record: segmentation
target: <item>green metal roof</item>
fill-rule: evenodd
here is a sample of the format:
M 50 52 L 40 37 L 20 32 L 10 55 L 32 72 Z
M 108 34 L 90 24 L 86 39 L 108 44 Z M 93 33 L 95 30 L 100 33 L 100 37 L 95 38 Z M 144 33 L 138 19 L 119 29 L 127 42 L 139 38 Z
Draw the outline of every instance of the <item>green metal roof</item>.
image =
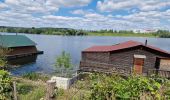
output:
M 28 46 L 32 46 L 36 45 L 36 43 L 32 41 L 32 40 L 27 37 L 23 35 L 0 35 L 0 46 L 5 47 L 15 47 Z

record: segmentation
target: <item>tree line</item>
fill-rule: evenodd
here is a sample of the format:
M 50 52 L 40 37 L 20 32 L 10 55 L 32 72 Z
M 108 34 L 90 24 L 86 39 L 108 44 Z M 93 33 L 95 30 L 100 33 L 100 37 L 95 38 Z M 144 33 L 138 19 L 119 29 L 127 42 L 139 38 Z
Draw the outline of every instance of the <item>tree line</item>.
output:
M 159 30 L 155 32 L 145 33 L 135 33 L 131 30 L 121 30 L 117 31 L 119 30 L 115 30 L 109 29 L 111 30 L 103 30 L 91 31 L 89 32 L 96 33 L 102 33 L 100 34 L 105 33 L 119 34 L 150 34 L 156 37 L 165 38 L 170 38 L 170 31 L 168 30 Z
M 77 30 L 69 28 L 37 28 L 33 27 L 31 28 L 17 27 L 10 27 L 0 26 L 0 32 L 16 33 L 21 33 L 36 34 L 45 34 L 49 35 L 47 34 L 52 35 L 72 35 L 76 36 L 87 35 L 87 33 L 85 31 L 81 30 Z
M 84 30 L 80 30 L 68 28 L 52 28 L 48 27 L 40 28 L 30 27 L 32 28 L 16 27 L 12 27 L 0 26 L 0 32 L 16 33 L 21 33 L 36 34 L 40 34 L 55 35 L 65 35 L 78 36 L 89 35 L 89 33 L 93 33 L 94 35 L 97 34 L 107 33 L 116 34 L 129 34 L 133 35 L 134 34 L 150 34 L 156 37 L 165 38 L 170 38 L 170 31 L 168 30 L 159 30 L 155 32 L 147 33 L 135 33 L 131 30 L 112 30 L 114 29 L 106 30 L 108 29 L 102 30 L 88 30 L 90 31 Z

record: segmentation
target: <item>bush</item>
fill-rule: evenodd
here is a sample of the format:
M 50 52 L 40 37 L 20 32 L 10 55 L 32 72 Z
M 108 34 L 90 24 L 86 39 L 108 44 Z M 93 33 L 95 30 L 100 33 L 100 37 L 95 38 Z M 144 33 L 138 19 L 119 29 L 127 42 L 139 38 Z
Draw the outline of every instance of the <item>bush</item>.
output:
M 1 70 L 0 71 L 0 100 L 5 100 L 12 99 L 12 83 L 10 75 L 7 71 Z
M 160 89 L 161 85 L 161 84 L 154 80 L 155 79 L 139 76 L 132 76 L 127 78 L 129 79 L 125 79 L 116 75 L 110 75 L 112 76 L 104 75 L 96 74 L 98 75 L 92 75 L 91 79 L 93 80 L 92 83 L 91 91 L 92 91 L 90 99 L 96 100 L 117 99 L 129 99 L 127 100 L 134 99 L 140 99 L 141 95 L 144 93 L 149 93 L 154 98 L 159 98 L 158 90 Z
M 73 75 L 69 75 L 70 71 L 69 69 L 72 67 L 71 57 L 69 53 L 67 53 L 64 51 L 62 51 L 62 54 L 56 58 L 56 60 L 55 64 L 56 70 L 60 69 L 60 73 L 62 77 L 65 76 L 63 77 L 71 76 Z

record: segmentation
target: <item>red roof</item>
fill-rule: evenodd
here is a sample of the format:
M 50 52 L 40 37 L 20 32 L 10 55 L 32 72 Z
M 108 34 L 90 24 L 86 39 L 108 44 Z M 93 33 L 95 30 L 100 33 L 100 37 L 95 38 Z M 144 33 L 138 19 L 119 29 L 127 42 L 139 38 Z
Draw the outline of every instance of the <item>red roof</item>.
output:
M 167 52 L 159 48 L 154 47 L 149 45 L 145 46 L 143 43 L 135 41 L 126 41 L 128 42 L 124 42 L 119 44 L 108 46 L 95 46 L 85 49 L 84 52 L 107 52 L 114 51 L 118 50 L 125 49 L 138 46 L 144 46 L 157 51 L 165 53 L 170 54 L 170 53 Z

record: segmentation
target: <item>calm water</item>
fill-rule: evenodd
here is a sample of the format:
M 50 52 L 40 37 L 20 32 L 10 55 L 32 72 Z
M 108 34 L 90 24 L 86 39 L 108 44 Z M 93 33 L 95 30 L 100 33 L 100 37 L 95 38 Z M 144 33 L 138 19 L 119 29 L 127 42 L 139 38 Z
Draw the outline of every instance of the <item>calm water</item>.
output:
M 148 39 L 148 44 L 159 47 L 160 48 L 165 50 L 170 51 L 170 39 L 156 38 L 148 38 L 130 37 L 108 37 L 102 36 L 104 37 L 92 36 L 63 36 L 45 35 L 36 35 L 26 34 L 22 34 L 20 35 L 25 35 L 37 43 L 37 48 L 40 50 L 44 51 L 44 54 L 38 56 L 35 63 L 33 63 L 25 65 L 21 65 L 21 67 L 11 70 L 12 73 L 16 75 L 20 75 L 27 72 L 42 72 L 48 74 L 50 74 L 54 72 L 54 66 L 55 58 L 59 55 L 60 55 L 63 50 L 71 54 L 72 60 L 72 61 L 75 65 L 75 67 L 73 68 L 77 69 L 81 58 L 81 51 L 91 46 L 98 45 L 111 45 L 126 41 L 130 40 L 134 40 L 139 41 L 144 43 L 145 40 Z M 11 33 L 0 33 L 3 34 L 13 34 Z

